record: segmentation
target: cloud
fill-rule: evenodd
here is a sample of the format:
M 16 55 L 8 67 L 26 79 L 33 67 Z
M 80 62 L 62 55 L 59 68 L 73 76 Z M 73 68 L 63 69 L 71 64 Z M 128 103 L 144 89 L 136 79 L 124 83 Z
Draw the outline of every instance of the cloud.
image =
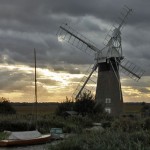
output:
M 43 85 L 54 86 L 59 86 L 60 84 L 60 82 L 55 81 L 57 80 L 45 79 L 40 78 L 39 77 L 38 82 Z
M 101 1 L 95 0 L 85 5 L 85 1 L 80 2 L 76 1 L 77 2 L 65 0 L 62 4 L 59 0 L 53 1 L 47 1 L 43 2 L 39 1 L 33 1 L 28 3 L 28 1 L 21 1 L 15 0 L 14 3 L 11 3 L 7 0 L 2 3 L 1 15 L 2 21 L 0 22 L 1 26 L 0 30 L 1 44 L 3 45 L 1 49 L 2 50 L 6 48 L 10 51 L 13 51 L 14 56 L 11 56 L 13 60 L 19 62 L 23 61 L 23 63 L 31 61 L 29 54 L 35 48 L 39 49 L 40 53 L 39 60 L 41 64 L 46 65 L 48 60 L 52 63 L 58 63 L 61 61 L 74 64 L 81 63 L 89 63 L 87 59 L 81 59 L 85 56 L 75 50 L 76 51 L 71 51 L 72 47 L 65 48 L 67 47 L 62 48 L 58 42 L 57 42 L 55 33 L 57 32 L 57 29 L 60 24 L 65 21 L 70 20 L 73 25 L 77 27 L 78 31 L 84 33 L 88 38 L 97 43 L 101 42 L 100 48 L 103 47 L 102 43 L 107 33 L 107 29 L 111 24 L 117 14 L 119 16 L 120 8 L 124 5 L 117 0 L 116 1 L 117 5 L 112 4 L 111 1 Z M 141 11 L 141 9 L 137 8 L 139 15 L 146 14 L 148 11 L 147 5 L 138 1 L 135 2 L 144 7 L 144 11 Z M 134 2 L 126 1 L 123 2 L 129 6 L 133 6 Z M 135 22 L 135 16 L 131 16 L 127 23 L 130 23 L 131 21 Z M 133 40 L 140 36 L 137 35 L 132 38 L 132 36 L 127 37 Z M 128 33 L 136 33 L 133 29 Z M 137 40 L 130 43 L 139 43 Z M 138 17 L 143 19 L 145 17 Z M 134 51 L 135 47 L 131 49 Z M 74 55 L 74 57 L 70 56 Z
M 133 9 L 133 14 L 129 17 L 125 26 L 122 31 L 122 43 L 124 56 L 135 64 L 147 71 L 139 83 L 135 83 L 130 80 L 123 80 L 122 86 L 131 87 L 130 91 L 135 88 L 139 92 L 148 93 L 149 84 L 148 86 L 150 71 L 150 55 L 149 51 L 150 47 L 149 43 L 150 36 L 149 32 L 150 26 L 149 16 L 150 12 L 149 8 L 150 2 L 146 0 L 124 0 L 120 2 L 120 0 L 114 0 L 113 2 L 110 0 L 98 0 L 88 1 L 84 0 L 80 1 L 68 0 L 63 1 L 57 0 L 54 1 L 50 0 L 40 1 L 42 0 L 12 0 L 0 1 L 0 66 L 16 66 L 20 65 L 27 66 L 30 72 L 15 68 L 15 69 L 2 68 L 0 72 L 0 89 L 4 92 L 8 93 L 10 91 L 14 92 L 19 91 L 20 98 L 26 94 L 22 91 L 34 88 L 33 80 L 34 76 L 30 77 L 34 72 L 30 69 L 34 67 L 34 57 L 33 50 L 35 47 L 37 54 L 37 65 L 38 69 L 46 69 L 55 72 L 54 76 L 59 76 L 62 80 L 55 80 L 54 77 L 50 76 L 52 78 L 45 79 L 40 73 L 38 74 L 39 84 L 41 87 L 41 95 L 43 91 L 46 96 L 42 99 L 47 99 L 50 92 L 48 89 L 51 85 L 55 86 L 54 90 L 58 92 L 58 96 L 55 98 L 60 100 L 65 91 L 67 94 L 71 93 L 71 89 L 75 88 L 73 83 L 78 81 L 84 73 L 87 67 L 94 62 L 94 58 L 91 57 L 80 51 L 68 44 L 58 42 L 56 34 L 60 24 L 67 22 L 79 32 L 96 44 L 99 49 L 104 47 L 103 42 L 111 27 L 113 25 L 120 14 L 121 9 L 124 4 Z M 63 77 L 67 78 L 69 76 L 70 83 L 69 85 Z M 68 92 L 64 85 L 64 82 L 70 88 Z M 58 86 L 63 89 L 63 93 L 57 90 Z M 51 95 L 55 95 L 53 89 L 52 89 Z M 74 76 L 81 75 L 79 78 Z M 60 76 L 61 72 L 63 76 Z
M 80 72 L 79 68 L 75 67 L 76 66 L 68 65 L 69 66 L 66 65 L 62 66 L 58 65 L 54 65 L 53 67 L 54 71 L 59 72 L 67 72 L 71 74 L 80 74 Z

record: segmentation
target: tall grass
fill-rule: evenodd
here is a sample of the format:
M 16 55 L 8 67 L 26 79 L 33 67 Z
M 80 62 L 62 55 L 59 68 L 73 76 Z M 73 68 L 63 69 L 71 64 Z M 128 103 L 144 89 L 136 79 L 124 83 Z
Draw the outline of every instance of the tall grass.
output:
M 41 133 L 45 133 L 49 132 L 50 128 L 57 127 L 62 128 L 64 132 L 69 133 L 76 133 L 76 136 L 65 140 L 59 144 L 49 147 L 50 150 L 141 150 L 150 149 L 150 118 L 116 118 L 114 119 L 106 117 L 105 119 L 103 116 L 101 120 L 98 119 L 99 122 L 102 121 L 102 124 L 105 129 L 104 132 L 94 131 L 90 133 L 84 133 L 84 129 L 92 126 L 92 122 L 97 121 L 87 117 L 80 117 L 82 116 L 64 118 L 62 117 L 56 116 L 52 114 L 39 114 L 38 117 L 38 128 Z M 9 130 L 13 131 L 17 131 L 28 130 L 30 125 L 30 129 L 34 129 L 34 122 L 32 122 L 32 118 L 34 120 L 30 114 L 26 115 L 17 114 L 15 115 L 0 116 L 0 131 Z M 0 134 L 0 138 L 3 139 L 4 135 Z
M 37 125 L 38 129 L 41 133 L 48 133 L 50 130 L 50 128 L 58 127 L 63 128 L 63 131 L 68 133 L 73 132 L 73 133 L 77 133 L 81 132 L 83 128 L 87 127 L 92 125 L 92 120 L 87 117 L 71 117 L 65 118 L 53 115 L 54 114 L 39 114 L 38 117 Z M 35 129 L 34 118 L 29 114 L 25 115 L 21 114 L 18 114 L 14 115 L 0 115 L 0 132 L 4 131 L 5 130 L 16 131 L 20 131 L 24 130 L 24 131 L 28 130 L 32 130 Z
M 117 131 L 105 130 L 105 132 L 96 132 L 86 133 L 79 135 L 76 136 L 70 139 L 68 139 L 56 145 L 53 145 L 49 146 L 49 150 L 142 150 L 149 149 L 150 147 L 150 133 L 147 131 L 143 131 L 132 133 L 123 132 Z
M 89 133 L 81 132 L 75 136 L 69 139 L 64 140 L 64 141 L 57 145 L 53 146 L 53 145 L 48 148 L 51 150 L 76 150 L 74 149 L 83 150 L 146 150 L 150 149 L 150 118 L 132 118 L 126 117 L 128 118 L 117 118 L 110 121 L 106 118 L 106 122 L 110 124 L 110 127 L 104 125 L 105 129 L 102 133 L 102 131 L 92 131 Z

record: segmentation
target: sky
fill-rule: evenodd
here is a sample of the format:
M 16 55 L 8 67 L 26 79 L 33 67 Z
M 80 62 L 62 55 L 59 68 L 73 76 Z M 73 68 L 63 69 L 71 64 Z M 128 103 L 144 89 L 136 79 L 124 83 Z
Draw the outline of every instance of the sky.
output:
M 66 100 L 66 97 L 70 98 L 75 90 L 80 81 L 85 75 L 86 71 L 94 62 L 92 57 L 86 54 L 64 42 L 58 41 L 57 32 L 61 24 L 67 23 L 87 38 L 96 44 L 99 49 L 104 48 L 104 40 L 112 26 L 117 22 L 117 18 L 119 17 L 124 5 L 127 5 L 128 7 L 133 9 L 133 13 L 128 19 L 122 31 L 122 41 L 123 55 L 135 64 L 145 70 L 143 77 L 137 82 L 125 75 L 121 75 L 121 80 L 124 102 L 149 102 L 150 100 L 150 50 L 150 0 L 91 0 L 43 0 L 0 0 L 0 96 L 8 99 L 12 102 L 34 102 L 34 48 L 36 49 L 37 57 L 37 78 L 38 102 L 60 102 Z

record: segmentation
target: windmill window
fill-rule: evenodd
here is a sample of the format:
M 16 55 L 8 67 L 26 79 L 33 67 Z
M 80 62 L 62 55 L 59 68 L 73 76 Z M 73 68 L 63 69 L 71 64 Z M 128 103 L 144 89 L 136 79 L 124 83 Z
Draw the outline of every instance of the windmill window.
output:
M 106 98 L 105 101 L 105 103 L 111 103 L 111 98 Z
M 107 107 L 105 109 L 105 113 L 106 111 L 109 115 L 111 112 L 111 108 Z

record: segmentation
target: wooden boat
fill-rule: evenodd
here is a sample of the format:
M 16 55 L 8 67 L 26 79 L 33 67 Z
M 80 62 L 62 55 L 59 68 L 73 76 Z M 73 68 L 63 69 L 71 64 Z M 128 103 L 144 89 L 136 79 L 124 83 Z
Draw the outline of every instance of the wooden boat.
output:
M 51 139 L 51 138 L 50 134 L 46 135 L 43 135 L 39 137 L 31 139 L 23 139 L 9 140 L 1 140 L 0 143 L 0 147 L 4 147 L 15 146 L 21 146 L 34 145 L 46 143 L 50 141 Z

